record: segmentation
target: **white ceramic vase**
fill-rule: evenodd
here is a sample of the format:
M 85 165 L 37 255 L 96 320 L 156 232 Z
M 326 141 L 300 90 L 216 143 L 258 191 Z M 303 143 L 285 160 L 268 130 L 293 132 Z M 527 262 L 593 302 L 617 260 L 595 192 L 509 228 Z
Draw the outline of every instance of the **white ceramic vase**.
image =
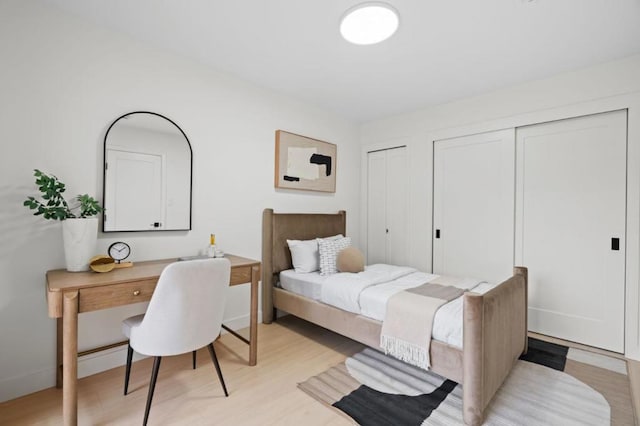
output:
M 67 271 L 75 272 L 80 271 L 89 271 L 89 261 L 95 253 L 97 238 L 98 222 L 98 218 L 79 218 L 77 219 L 67 219 L 62 222 L 63 238 L 66 266 Z

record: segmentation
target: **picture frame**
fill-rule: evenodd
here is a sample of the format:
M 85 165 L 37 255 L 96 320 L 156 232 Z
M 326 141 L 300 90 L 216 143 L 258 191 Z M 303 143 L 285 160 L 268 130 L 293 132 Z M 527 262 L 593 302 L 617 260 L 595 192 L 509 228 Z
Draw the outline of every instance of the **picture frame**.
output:
M 275 188 L 314 191 L 335 193 L 336 187 L 336 174 L 337 146 L 331 143 L 277 129 L 275 148 Z

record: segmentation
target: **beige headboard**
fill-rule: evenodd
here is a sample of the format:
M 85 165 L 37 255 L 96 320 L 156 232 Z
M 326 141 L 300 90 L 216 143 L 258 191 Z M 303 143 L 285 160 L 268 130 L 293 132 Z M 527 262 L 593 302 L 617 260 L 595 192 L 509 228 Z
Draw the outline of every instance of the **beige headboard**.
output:
M 274 213 L 273 209 L 265 209 L 263 213 L 262 234 L 262 306 L 263 322 L 270 323 L 273 318 L 273 307 L 272 290 L 277 274 L 281 271 L 292 268 L 291 255 L 286 240 L 288 239 L 305 240 L 328 237 L 338 234 L 346 235 L 346 211 L 340 211 L 336 214 L 294 213 Z

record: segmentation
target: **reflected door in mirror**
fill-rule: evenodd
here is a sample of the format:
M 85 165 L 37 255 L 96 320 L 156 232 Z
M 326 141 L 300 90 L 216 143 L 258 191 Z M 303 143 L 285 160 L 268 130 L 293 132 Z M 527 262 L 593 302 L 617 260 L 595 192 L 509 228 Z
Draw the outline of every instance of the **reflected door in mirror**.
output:
M 191 176 L 192 154 L 190 144 L 184 132 L 172 121 L 158 114 L 147 112 L 135 112 L 120 117 L 110 126 L 105 137 L 104 155 L 105 161 L 103 230 L 107 232 L 122 231 L 175 230 L 189 230 L 191 226 Z
M 138 153 L 109 149 L 107 153 L 107 162 L 106 179 L 109 183 L 108 190 L 105 195 L 105 204 L 112 206 L 112 213 L 105 213 L 105 223 L 120 231 L 139 230 L 161 228 L 165 220 L 164 194 L 166 193 L 163 170 L 163 157 L 159 155 Z M 136 204 L 135 210 L 128 207 Z

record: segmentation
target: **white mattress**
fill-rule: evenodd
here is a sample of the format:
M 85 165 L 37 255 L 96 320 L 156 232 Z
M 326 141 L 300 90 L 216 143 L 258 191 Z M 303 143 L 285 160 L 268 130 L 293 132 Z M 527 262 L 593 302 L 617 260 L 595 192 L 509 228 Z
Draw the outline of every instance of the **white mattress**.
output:
M 359 300 L 360 308 L 360 314 L 379 321 L 383 321 L 386 311 L 386 302 L 393 295 L 403 290 L 421 285 L 439 276 L 422 272 L 414 272 L 398 279 L 384 283 L 368 287 L 361 292 Z M 441 307 L 435 314 L 432 335 L 432 339 L 461 348 L 463 340 L 462 326 L 463 318 L 463 298 L 459 297 Z M 284 289 L 317 301 L 321 301 L 322 287 L 328 276 L 321 276 L 318 272 L 301 274 L 291 270 L 287 270 L 280 273 L 280 286 Z M 483 282 L 471 289 L 472 292 L 483 294 L 498 285 Z
M 296 273 L 294 269 L 291 269 L 280 272 L 280 287 L 286 290 L 320 302 L 321 296 L 322 283 L 326 280 L 327 276 L 321 276 L 319 272 L 305 273 Z

